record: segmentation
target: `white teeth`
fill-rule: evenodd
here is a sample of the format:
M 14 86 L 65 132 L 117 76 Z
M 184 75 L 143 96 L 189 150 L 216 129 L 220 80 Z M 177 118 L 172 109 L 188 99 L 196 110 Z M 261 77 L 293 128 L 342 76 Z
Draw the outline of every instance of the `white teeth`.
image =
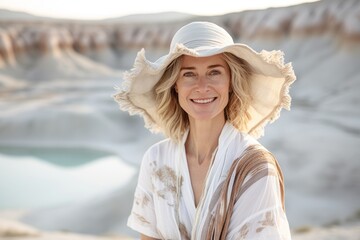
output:
M 209 103 L 215 100 L 215 98 L 211 98 L 207 99 L 193 99 L 192 101 L 196 103 L 203 104 Z

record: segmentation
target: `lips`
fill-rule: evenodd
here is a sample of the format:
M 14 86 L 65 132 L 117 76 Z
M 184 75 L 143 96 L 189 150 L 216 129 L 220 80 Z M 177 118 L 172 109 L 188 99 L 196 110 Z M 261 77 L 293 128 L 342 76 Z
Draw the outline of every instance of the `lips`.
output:
M 212 97 L 214 98 L 209 98 L 195 99 L 191 99 L 192 102 L 199 104 L 207 104 L 215 101 L 216 99 L 216 97 Z

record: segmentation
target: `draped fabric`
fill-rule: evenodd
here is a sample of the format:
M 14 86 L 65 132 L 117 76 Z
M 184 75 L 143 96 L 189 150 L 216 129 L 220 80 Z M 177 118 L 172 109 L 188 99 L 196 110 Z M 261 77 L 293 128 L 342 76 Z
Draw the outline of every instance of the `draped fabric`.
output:
M 224 182 L 219 186 L 221 189 L 220 196 L 213 195 L 213 199 L 217 199 L 216 208 L 208 217 L 210 219 L 206 236 L 206 239 L 219 239 L 224 240 L 226 238 L 235 203 L 246 189 L 251 186 L 252 183 L 261 178 L 270 175 L 278 176 L 281 194 L 281 199 L 282 207 L 285 211 L 284 196 L 284 188 L 282 172 L 278 163 L 271 153 L 267 151 L 258 145 L 252 145 L 245 149 L 241 157 L 234 161 Z M 271 164 L 276 168 L 277 172 L 271 171 L 267 168 L 267 164 Z M 247 176 L 252 179 L 245 184 L 244 185 L 245 178 Z
M 128 220 L 128 226 L 138 232 L 151 237 L 161 239 L 291 239 L 288 222 L 284 210 L 284 204 L 283 179 L 280 168 L 274 157 L 251 136 L 238 131 L 230 123 L 226 123 L 220 135 L 217 151 L 214 153 L 212 165 L 209 169 L 201 199 L 197 207 L 195 204 L 187 162 L 184 144 L 188 133 L 185 134 L 181 143 L 176 143 L 168 139 L 162 141 L 150 147 L 144 155 L 140 170 L 138 182 L 135 192 L 133 208 Z

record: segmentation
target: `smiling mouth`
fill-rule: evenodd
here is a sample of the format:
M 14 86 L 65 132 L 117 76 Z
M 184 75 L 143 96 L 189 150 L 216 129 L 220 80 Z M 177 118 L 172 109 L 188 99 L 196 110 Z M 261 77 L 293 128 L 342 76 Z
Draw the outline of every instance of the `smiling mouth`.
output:
M 212 98 L 200 99 L 191 99 L 192 102 L 199 104 L 205 104 L 213 102 L 216 100 L 216 97 Z

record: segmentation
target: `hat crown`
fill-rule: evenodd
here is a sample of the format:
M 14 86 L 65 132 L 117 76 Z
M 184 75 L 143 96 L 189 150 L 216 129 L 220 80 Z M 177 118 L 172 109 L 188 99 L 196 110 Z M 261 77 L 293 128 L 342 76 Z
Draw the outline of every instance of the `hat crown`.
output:
M 193 22 L 186 25 L 179 29 L 175 34 L 172 40 L 170 47 L 170 52 L 174 52 L 178 44 L 183 45 L 189 49 L 203 49 L 216 48 L 223 47 L 228 45 L 235 44 L 232 38 L 227 31 L 222 28 L 214 23 L 206 22 Z

